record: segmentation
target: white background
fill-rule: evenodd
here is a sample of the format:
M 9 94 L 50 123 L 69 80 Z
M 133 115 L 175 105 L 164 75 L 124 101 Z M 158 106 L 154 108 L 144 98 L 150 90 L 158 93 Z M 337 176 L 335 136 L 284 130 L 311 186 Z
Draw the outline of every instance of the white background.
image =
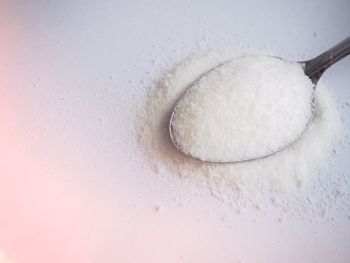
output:
M 129 262 L 231 262 L 235 263 L 312 262 L 350 262 L 350 215 L 338 215 L 335 211 L 328 221 L 315 218 L 311 220 L 281 217 L 277 212 L 239 211 L 213 197 L 204 189 L 197 189 L 177 180 L 162 180 L 148 168 L 141 166 L 143 157 L 135 143 L 133 120 L 153 81 L 164 69 L 165 62 L 177 63 L 203 45 L 214 48 L 235 47 L 267 48 L 273 50 L 276 55 L 294 60 L 311 58 L 350 35 L 350 2 L 346 0 L 236 1 L 159 1 L 68 1 L 11 1 L 1 0 L 0 6 L 0 248 L 15 262 L 31 263 L 82 262 L 96 263 Z M 340 103 L 350 102 L 350 57 L 337 64 L 324 76 Z M 339 156 L 334 173 L 349 174 L 349 149 Z

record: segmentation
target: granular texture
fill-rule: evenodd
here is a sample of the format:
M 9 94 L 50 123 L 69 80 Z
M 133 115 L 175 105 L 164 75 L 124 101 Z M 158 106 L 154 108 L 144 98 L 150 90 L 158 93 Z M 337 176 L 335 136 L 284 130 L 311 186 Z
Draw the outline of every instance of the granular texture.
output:
M 151 91 L 139 120 L 140 144 L 146 155 L 154 171 L 164 176 L 172 175 L 209 188 L 214 195 L 225 200 L 235 200 L 242 204 L 248 202 L 262 206 L 268 203 L 282 206 L 296 212 L 305 211 L 322 214 L 333 202 L 338 197 L 334 194 L 339 185 L 347 185 L 341 181 L 346 180 L 346 176 L 329 175 L 326 170 L 332 162 L 330 157 L 343 135 L 341 117 L 336 105 L 324 84 L 319 81 L 315 99 L 317 104 L 315 115 L 307 130 L 300 139 L 284 150 L 265 158 L 252 161 L 233 164 L 207 163 L 190 158 L 177 150 L 171 141 L 169 134 L 169 120 L 175 104 L 191 84 L 204 73 L 228 60 L 248 54 L 244 52 L 226 51 L 222 52 L 210 52 L 198 57 L 188 59 L 165 76 Z
M 266 156 L 283 148 L 295 141 L 303 133 L 311 119 L 313 114 L 314 83 L 305 75 L 301 64 L 269 56 L 256 55 L 240 57 L 223 64 L 204 75 L 189 88 L 176 106 L 172 117 L 171 128 L 173 139 L 178 147 L 186 154 L 204 161 L 225 162 L 234 162 L 254 159 Z

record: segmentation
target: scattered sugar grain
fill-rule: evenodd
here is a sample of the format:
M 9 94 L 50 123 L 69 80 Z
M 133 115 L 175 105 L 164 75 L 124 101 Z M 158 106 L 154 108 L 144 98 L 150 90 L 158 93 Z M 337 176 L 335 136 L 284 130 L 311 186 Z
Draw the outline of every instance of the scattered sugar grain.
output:
M 219 164 L 205 163 L 189 158 L 178 151 L 171 142 L 168 128 L 170 115 L 176 103 L 190 85 L 204 73 L 222 63 L 237 57 L 252 54 L 248 51 L 225 50 L 208 52 L 199 56 L 192 56 L 163 77 L 151 91 L 139 120 L 139 142 L 146 155 L 148 162 L 153 166 L 159 167 L 159 174 L 165 177 L 177 176 L 183 180 L 187 180 L 189 184 L 196 184 L 210 189 L 215 195 L 225 197 L 221 199 L 237 205 L 237 211 L 241 211 L 248 204 L 257 204 L 261 207 L 274 205 L 286 212 L 300 216 L 313 216 L 321 214 L 338 202 L 332 191 L 333 186 L 328 182 L 333 182 L 338 176 L 327 172 L 334 162 L 330 154 L 337 147 L 343 136 L 342 124 L 340 118 L 340 113 L 330 93 L 324 83 L 320 81 L 317 87 L 316 98 L 317 107 L 314 119 L 309 128 L 297 142 L 281 152 L 264 159 L 236 164 Z M 310 195 L 314 197 L 315 204 L 311 205 L 305 198 Z M 326 185 L 326 190 L 321 189 Z

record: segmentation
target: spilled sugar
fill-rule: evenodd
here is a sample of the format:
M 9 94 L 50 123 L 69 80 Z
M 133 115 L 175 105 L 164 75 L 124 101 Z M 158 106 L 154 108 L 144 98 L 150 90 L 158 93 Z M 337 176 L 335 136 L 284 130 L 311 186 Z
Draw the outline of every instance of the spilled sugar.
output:
M 332 163 L 332 152 L 338 144 L 343 136 L 340 114 L 325 85 L 321 82 L 317 85 L 316 100 L 317 106 L 315 116 L 307 131 L 303 134 L 302 138 L 286 149 L 274 155 L 263 159 L 235 164 L 224 164 L 206 163 L 189 158 L 178 151 L 171 142 L 168 128 L 170 115 L 176 103 L 190 85 L 204 73 L 222 63 L 238 56 L 249 55 L 249 52 L 239 52 L 231 51 L 210 52 L 198 57 L 188 59 L 165 76 L 151 91 L 147 102 L 140 115 L 139 124 L 139 141 L 154 171 L 164 176 L 173 175 L 208 188 L 214 196 L 241 206 L 252 204 L 260 209 L 272 205 L 301 216 L 314 215 L 324 215 L 338 199 L 349 196 L 348 190 L 339 186 L 349 185 L 348 176 L 339 176 L 331 175 L 327 172 Z M 342 194 L 337 194 L 338 190 Z
M 223 161 L 227 162 L 249 160 L 266 156 L 290 144 L 300 136 L 306 128 L 313 115 L 312 104 L 314 93 L 313 84 L 309 78 L 305 75 L 301 64 L 269 56 L 243 56 L 223 64 L 204 75 L 189 88 L 176 106 L 171 124 L 173 139 L 178 147 L 185 153 L 204 161 Z

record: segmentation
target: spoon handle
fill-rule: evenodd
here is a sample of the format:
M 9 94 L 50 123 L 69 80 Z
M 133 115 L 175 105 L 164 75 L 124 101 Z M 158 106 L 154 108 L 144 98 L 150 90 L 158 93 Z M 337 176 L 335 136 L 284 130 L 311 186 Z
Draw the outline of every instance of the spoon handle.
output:
M 307 76 L 312 80 L 312 82 L 316 84 L 321 76 L 325 71 L 327 69 L 332 65 L 349 54 L 350 54 L 350 36 L 320 55 L 315 58 L 305 62 L 304 71 Z

